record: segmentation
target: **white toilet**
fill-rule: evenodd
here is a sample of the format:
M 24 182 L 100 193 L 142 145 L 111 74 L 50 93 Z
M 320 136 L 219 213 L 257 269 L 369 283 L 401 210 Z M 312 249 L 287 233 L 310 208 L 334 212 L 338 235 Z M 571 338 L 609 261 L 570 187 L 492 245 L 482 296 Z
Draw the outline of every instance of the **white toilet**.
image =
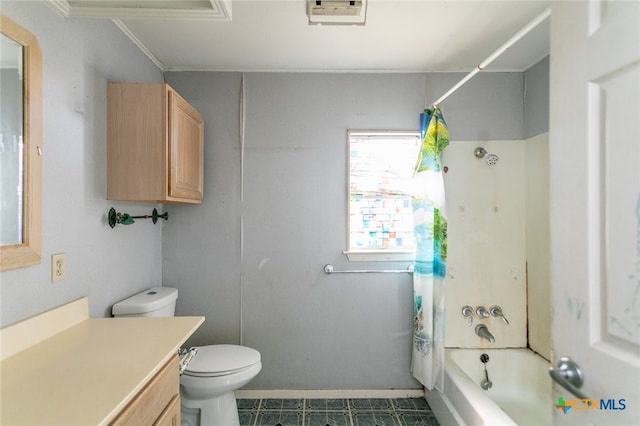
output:
M 196 347 L 189 355 L 182 355 L 181 361 L 191 358 L 180 378 L 181 414 L 183 426 L 239 426 L 239 421 L 234 391 L 251 381 L 262 369 L 260 353 L 254 349 L 242 346 L 221 344 Z M 115 304 L 112 309 L 113 317 L 157 317 L 174 316 L 178 290 L 170 287 L 154 287 Z

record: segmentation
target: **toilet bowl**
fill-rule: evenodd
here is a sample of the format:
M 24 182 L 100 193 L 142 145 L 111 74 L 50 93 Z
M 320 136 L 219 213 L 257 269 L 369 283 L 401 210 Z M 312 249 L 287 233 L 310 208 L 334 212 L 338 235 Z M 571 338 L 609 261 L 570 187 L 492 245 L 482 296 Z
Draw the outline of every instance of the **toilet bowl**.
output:
M 184 369 L 180 377 L 181 415 L 181 426 L 239 426 L 239 421 L 234 391 L 249 383 L 262 369 L 260 353 L 254 349 L 237 345 L 221 344 L 195 347 L 190 349 L 190 356 L 181 355 L 181 363 Z M 115 304 L 112 309 L 113 317 L 140 316 L 173 316 L 178 292 L 176 288 L 164 287 L 154 287 Z
M 257 375 L 261 369 L 260 355 L 258 351 L 247 347 L 232 345 L 208 345 L 210 346 L 195 347 L 197 351 L 180 378 L 182 404 L 184 408 L 183 425 L 195 426 L 194 411 L 200 410 L 200 425 L 224 425 L 239 426 L 236 402 L 234 391 L 245 385 Z M 203 419 L 207 419 L 207 423 L 203 423 Z

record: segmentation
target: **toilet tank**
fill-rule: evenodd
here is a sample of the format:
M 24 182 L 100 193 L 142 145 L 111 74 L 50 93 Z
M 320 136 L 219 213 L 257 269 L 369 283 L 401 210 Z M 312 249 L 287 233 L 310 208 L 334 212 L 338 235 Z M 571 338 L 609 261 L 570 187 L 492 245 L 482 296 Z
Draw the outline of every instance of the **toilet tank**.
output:
M 170 287 L 153 287 L 119 302 L 113 305 L 112 310 L 113 317 L 172 317 L 175 313 L 175 306 L 178 295 L 178 289 Z

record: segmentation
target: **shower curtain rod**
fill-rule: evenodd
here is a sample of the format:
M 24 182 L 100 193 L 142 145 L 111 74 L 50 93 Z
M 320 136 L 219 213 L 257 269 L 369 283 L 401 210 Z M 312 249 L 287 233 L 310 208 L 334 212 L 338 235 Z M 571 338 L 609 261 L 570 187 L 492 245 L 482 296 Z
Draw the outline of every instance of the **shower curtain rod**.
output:
M 459 88 L 479 72 L 483 70 L 492 62 L 538 25 L 551 15 L 551 11 L 549 7 L 547 9 L 531 21 L 519 31 L 510 39 L 490 55 L 473 70 L 462 79 L 448 91 L 438 99 L 432 103 L 431 103 L 429 107 L 436 107 Z

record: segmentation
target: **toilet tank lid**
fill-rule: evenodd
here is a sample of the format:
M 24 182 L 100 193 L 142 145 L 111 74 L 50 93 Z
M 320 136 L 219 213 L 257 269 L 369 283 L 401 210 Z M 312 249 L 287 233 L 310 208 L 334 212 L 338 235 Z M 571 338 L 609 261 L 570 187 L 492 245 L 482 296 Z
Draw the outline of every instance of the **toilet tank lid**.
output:
M 170 287 L 153 287 L 146 290 L 119 302 L 113 305 L 112 310 L 112 315 L 125 315 L 140 314 L 154 311 L 168 305 L 177 299 L 178 295 L 178 289 Z

